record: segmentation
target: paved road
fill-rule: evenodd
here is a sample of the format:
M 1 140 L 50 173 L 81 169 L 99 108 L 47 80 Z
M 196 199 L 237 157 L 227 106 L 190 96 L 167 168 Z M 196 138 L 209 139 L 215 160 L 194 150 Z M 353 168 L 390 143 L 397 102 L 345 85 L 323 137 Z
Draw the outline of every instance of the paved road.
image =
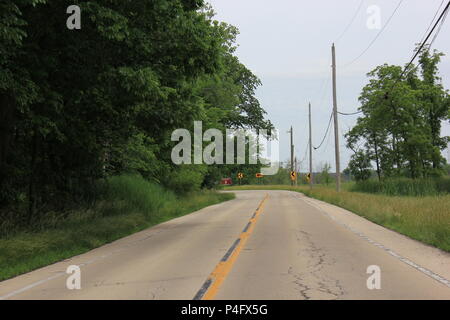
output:
M 0 283 L 0 298 L 7 299 L 267 299 L 450 299 L 450 255 L 380 227 L 346 211 L 296 193 L 284 191 L 239 191 L 235 200 L 213 206 L 154 227 L 79 256 Z M 81 290 L 68 290 L 65 285 L 68 276 L 65 272 L 69 265 L 78 265 L 81 269 Z M 373 264 L 380 268 L 381 289 L 369 290 L 367 286 L 367 268 Z

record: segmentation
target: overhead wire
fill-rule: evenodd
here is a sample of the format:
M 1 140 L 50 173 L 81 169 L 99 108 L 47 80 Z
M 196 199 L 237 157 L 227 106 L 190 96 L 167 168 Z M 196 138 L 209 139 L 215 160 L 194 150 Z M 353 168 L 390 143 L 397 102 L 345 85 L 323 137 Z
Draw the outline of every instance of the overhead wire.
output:
M 381 29 L 374 38 L 364 50 L 355 58 L 349 62 L 342 66 L 342 67 L 346 67 L 349 66 L 361 58 L 371 47 L 376 41 L 386 28 L 389 24 L 395 14 L 396 13 L 403 2 L 405 0 L 400 0 L 399 2 L 390 16 L 387 21 L 383 26 Z
M 397 84 L 402 78 L 413 62 L 422 50 L 428 40 L 433 33 L 436 27 L 443 18 L 447 16 L 448 10 L 450 6 L 450 1 L 449 1 L 431 30 L 421 44 L 419 48 L 418 48 L 413 56 L 400 75 L 396 80 L 390 90 L 393 90 Z M 388 91 L 385 96 L 387 97 L 389 93 L 389 91 Z
M 313 146 L 313 147 L 315 150 L 319 149 L 322 145 L 327 135 L 331 125 L 331 121 L 333 117 L 333 113 L 331 113 L 327 128 L 324 136 L 322 139 L 322 140 L 318 147 Z
M 433 23 L 439 12 L 445 0 L 441 0 L 441 2 L 433 17 L 433 18 L 424 34 L 419 43 L 422 43 L 424 39 L 428 33 L 428 32 L 433 24 Z
M 304 166 L 302 165 L 306 159 L 307 158 L 307 154 L 309 146 L 309 140 L 306 146 L 305 152 L 303 157 L 300 161 L 300 169 Z
M 338 111 L 338 114 L 347 116 L 351 115 L 355 115 L 363 112 L 364 111 L 360 110 L 352 113 L 346 113 Z
M 439 34 L 443 25 L 444 24 L 447 17 L 449 11 L 447 10 L 443 17 L 438 29 L 433 38 L 431 42 L 430 43 L 429 48 L 431 48 L 431 47 Z
M 334 42 L 335 43 L 339 42 L 340 40 L 346 33 L 349 29 L 351 25 L 352 25 L 361 9 L 364 2 L 364 0 L 361 0 L 359 5 L 352 18 L 351 19 L 351 20 L 347 25 L 343 32 L 338 37 Z
M 442 6 L 442 2 L 434 16 L 425 34 L 422 38 L 420 47 L 416 51 L 413 56 L 400 75 L 395 81 L 391 88 L 385 93 L 384 98 L 388 98 L 390 92 L 395 88 L 397 84 L 403 77 L 407 71 L 418 55 L 422 50 L 433 33 L 439 23 L 440 23 L 439 27 L 432 40 L 429 46 L 430 47 L 436 39 L 443 25 L 448 14 L 449 9 L 450 5 L 450 1 L 449 1 L 437 20 L 434 24 L 433 23 L 439 11 Z M 344 115 L 355 115 L 363 112 L 360 110 L 353 113 L 348 113 L 338 112 L 339 114 Z M 430 31 L 431 24 L 433 26 Z M 398 5 L 396 9 L 400 6 Z

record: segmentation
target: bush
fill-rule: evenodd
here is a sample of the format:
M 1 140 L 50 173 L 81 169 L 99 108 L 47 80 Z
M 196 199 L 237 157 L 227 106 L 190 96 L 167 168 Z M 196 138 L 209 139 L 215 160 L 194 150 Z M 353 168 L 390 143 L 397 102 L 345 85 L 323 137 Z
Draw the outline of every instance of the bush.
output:
M 175 170 L 168 174 L 166 179 L 165 184 L 168 188 L 172 190 L 177 194 L 184 194 L 200 190 L 202 184 L 206 173 L 206 167 L 201 165 L 196 165 L 194 166 L 180 166 Z

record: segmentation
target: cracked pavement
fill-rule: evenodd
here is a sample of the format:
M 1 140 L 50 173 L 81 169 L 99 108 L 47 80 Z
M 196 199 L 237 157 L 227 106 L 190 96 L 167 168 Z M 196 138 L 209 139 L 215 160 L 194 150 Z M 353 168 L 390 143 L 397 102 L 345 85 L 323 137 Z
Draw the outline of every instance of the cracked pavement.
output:
M 450 279 L 450 254 L 432 248 L 374 224 L 345 210 L 287 191 L 237 191 L 235 200 L 205 208 L 192 214 L 169 221 L 83 254 L 0 283 L 0 297 L 14 299 L 192 299 L 246 225 L 265 195 L 269 196 L 252 232 L 217 292 L 216 299 L 292 299 L 296 300 L 377 299 L 450 299 L 450 288 L 399 258 L 403 257 L 445 279 Z M 71 265 L 81 265 L 81 290 L 67 290 L 65 269 Z M 375 264 L 381 268 L 381 290 L 368 290 L 366 283 L 368 278 L 367 267 Z M 369 237 L 384 247 L 378 246 L 368 241 Z M 397 256 L 388 253 L 392 249 Z

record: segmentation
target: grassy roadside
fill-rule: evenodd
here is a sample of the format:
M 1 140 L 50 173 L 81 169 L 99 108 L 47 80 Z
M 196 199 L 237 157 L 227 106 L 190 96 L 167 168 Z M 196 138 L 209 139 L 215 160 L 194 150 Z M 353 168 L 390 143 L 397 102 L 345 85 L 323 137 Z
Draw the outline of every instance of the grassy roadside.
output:
M 122 176 L 113 178 L 110 182 L 105 200 L 98 203 L 94 208 L 70 213 L 69 218 L 54 223 L 53 227 L 46 226 L 35 232 L 20 232 L 7 238 L 0 239 L 0 281 L 53 263 L 88 251 L 105 244 L 163 222 L 195 211 L 207 206 L 233 199 L 235 195 L 206 191 L 202 191 L 183 196 L 177 196 L 171 192 L 135 176 Z
M 276 186 L 239 186 L 228 188 L 226 190 L 268 190 L 289 190 L 303 193 L 308 196 L 333 204 L 351 211 L 371 221 L 408 236 L 412 238 L 441 249 L 450 252 L 450 195 L 429 196 L 417 197 L 393 196 L 346 191 L 342 191 L 338 194 L 333 188 L 322 186 L 316 186 L 311 190 L 306 186 L 301 186 L 295 187 L 278 185 Z

